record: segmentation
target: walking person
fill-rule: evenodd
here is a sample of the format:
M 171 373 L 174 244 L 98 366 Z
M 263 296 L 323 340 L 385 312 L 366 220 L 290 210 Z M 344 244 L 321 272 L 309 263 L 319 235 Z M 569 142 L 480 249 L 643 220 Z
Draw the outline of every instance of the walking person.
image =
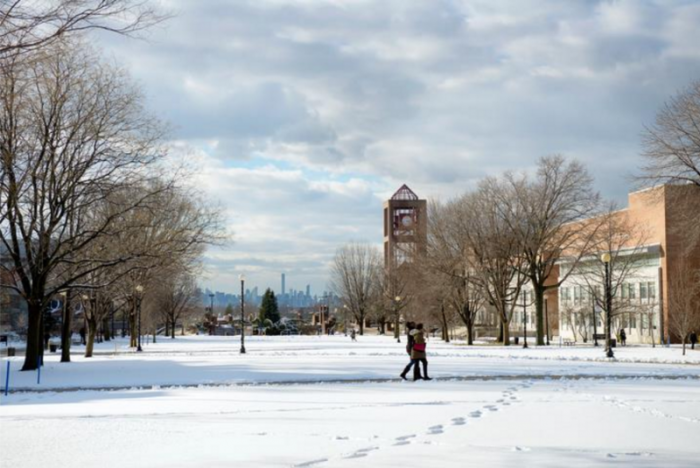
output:
M 412 348 L 411 355 L 412 360 L 417 361 L 415 365 L 418 366 L 418 362 L 422 363 L 423 367 L 423 373 L 422 380 L 432 380 L 428 375 L 428 364 L 426 352 L 426 341 L 422 323 L 418 323 L 415 329 L 410 332 L 414 339 L 414 343 Z
M 351 341 L 356 341 L 356 332 L 354 328 L 350 331 Z
M 620 331 L 620 338 L 621 344 L 622 346 L 626 346 L 626 333 L 623 327 Z
M 406 350 L 410 360 L 408 364 L 400 375 L 403 380 L 407 380 L 406 377 L 411 368 L 413 367 L 413 379 L 414 381 L 422 378 L 419 367 L 418 362 L 412 358 L 412 352 L 415 341 L 413 336 L 411 333 L 415 328 L 415 322 L 409 322 L 406 324 L 407 332 L 407 341 Z
M 693 331 L 690 333 L 690 337 L 689 337 L 691 345 L 691 349 L 695 350 L 695 344 L 696 344 L 698 340 L 697 335 L 695 331 Z

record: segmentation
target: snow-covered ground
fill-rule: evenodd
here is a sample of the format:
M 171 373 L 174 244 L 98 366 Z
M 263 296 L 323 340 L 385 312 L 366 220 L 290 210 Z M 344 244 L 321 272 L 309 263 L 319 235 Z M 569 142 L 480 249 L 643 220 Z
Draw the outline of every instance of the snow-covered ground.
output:
M 356 344 L 344 337 L 304 337 L 248 338 L 246 355 L 239 355 L 239 339 L 200 336 L 158 340 L 139 355 L 128 350 L 124 342 L 100 344 L 95 358 L 85 359 L 76 354 L 71 364 L 58 364 L 58 355 L 49 355 L 38 386 L 35 372 L 18 372 L 22 358 L 12 358 L 11 385 L 13 393 L 0 399 L 0 466 L 10 468 L 48 466 L 153 467 L 296 466 L 339 467 L 352 466 L 623 466 L 640 467 L 698 466 L 700 455 L 700 351 L 692 351 L 684 358 L 678 348 L 617 347 L 614 363 L 604 358 L 602 348 L 470 347 L 433 341 L 428 345 L 432 382 L 399 382 L 398 374 L 407 360 L 402 346 L 385 337 L 358 337 Z M 1 364 L 4 384 L 6 358 Z

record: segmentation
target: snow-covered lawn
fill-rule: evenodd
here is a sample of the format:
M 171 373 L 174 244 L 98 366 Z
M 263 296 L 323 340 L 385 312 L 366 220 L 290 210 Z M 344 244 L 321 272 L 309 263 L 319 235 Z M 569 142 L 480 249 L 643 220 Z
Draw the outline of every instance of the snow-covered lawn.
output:
M 399 382 L 398 374 L 407 360 L 402 346 L 385 337 L 359 337 L 356 343 L 340 336 L 252 338 L 246 340 L 247 355 L 238 354 L 239 339 L 219 337 L 184 337 L 147 345 L 141 355 L 131 352 L 121 344 L 103 343 L 94 359 L 84 359 L 75 354 L 73 364 L 58 364 L 58 356 L 49 356 L 38 386 L 35 372 L 18 372 L 22 358 L 12 358 L 11 395 L 0 398 L 0 465 L 4 467 L 143 467 L 314 466 L 318 467 L 391 466 L 461 467 L 466 466 L 565 466 L 696 467 L 700 458 L 700 351 L 691 351 L 684 359 L 677 348 L 618 347 L 616 362 L 606 362 L 601 348 L 509 348 L 429 343 L 432 382 Z M 4 384 L 6 358 L 1 364 Z

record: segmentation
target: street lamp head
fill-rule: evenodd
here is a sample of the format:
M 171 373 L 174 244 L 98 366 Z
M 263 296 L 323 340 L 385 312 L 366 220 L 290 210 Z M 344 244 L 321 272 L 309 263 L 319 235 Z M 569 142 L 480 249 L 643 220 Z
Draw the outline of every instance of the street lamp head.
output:
M 63 290 L 62 292 L 61 290 L 58 294 L 61 296 L 66 297 L 67 295 L 67 291 Z
M 84 294 L 82 296 L 81 294 L 81 298 L 84 300 L 88 300 L 89 299 L 88 295 Z
M 246 279 L 245 274 L 241 273 L 239 276 L 239 280 L 243 282 Z
M 139 284 L 138 286 L 137 284 L 135 288 L 136 292 L 141 293 L 144 291 L 144 287 L 143 286 Z
M 610 263 L 611 259 L 611 257 L 610 253 L 606 252 L 601 255 L 601 261 L 604 263 Z
M 396 296 L 395 299 L 396 302 L 400 302 L 401 301 L 401 297 L 400 296 Z

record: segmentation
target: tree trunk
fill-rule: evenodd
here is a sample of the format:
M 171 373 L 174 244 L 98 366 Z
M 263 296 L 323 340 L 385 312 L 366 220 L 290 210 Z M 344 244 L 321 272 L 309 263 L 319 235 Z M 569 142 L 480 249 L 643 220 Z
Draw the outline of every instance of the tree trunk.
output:
M 183 323 L 181 325 L 181 336 L 185 336 L 185 325 L 183 320 Z M 173 333 L 173 337 L 174 339 L 174 335 Z
M 173 339 L 175 338 L 176 328 L 176 320 L 174 317 L 173 320 L 171 322 L 171 331 L 170 329 L 171 335 L 170 333 L 171 339 Z M 183 325 L 183 329 L 184 331 L 184 327 Z
M 509 326 L 509 322 L 503 321 L 502 325 L 503 335 L 503 344 L 506 346 L 510 346 L 510 337 Z
M 685 336 L 682 340 L 682 355 L 685 356 L 686 354 L 686 340 Z
M 535 295 L 536 309 L 536 342 L 537 346 L 545 346 L 545 332 L 544 309 L 544 294 L 545 288 L 541 286 L 537 285 L 533 282 L 534 287 L 533 287 Z
M 134 310 L 129 316 L 130 336 L 130 347 L 134 348 L 137 347 L 137 335 L 138 333 L 136 321 L 136 314 Z
M 165 336 L 170 336 L 170 321 L 169 317 L 166 317 L 165 326 Z
M 87 330 L 87 336 L 85 354 L 85 358 L 89 358 L 93 356 L 94 343 L 97 330 L 97 322 L 94 317 L 86 318 Z
M 364 313 L 362 310 L 359 315 L 359 335 L 361 335 L 362 337 L 364 330 Z
M 442 335 L 443 341 L 449 343 L 450 341 L 449 331 L 446 314 L 445 315 L 444 305 L 441 306 Z
M 112 337 L 110 330 L 108 318 L 106 317 L 105 317 L 102 323 L 102 327 L 101 327 L 103 331 L 104 341 L 110 341 Z
M 63 312 L 63 321 L 61 331 L 61 358 L 60 362 L 70 362 L 70 353 L 72 334 L 72 311 L 70 307 L 71 300 L 71 292 L 69 289 L 64 297 Z
M 36 370 L 39 362 L 43 355 L 43 339 L 41 331 L 41 321 L 42 307 L 40 301 L 34 301 L 30 300 L 28 303 L 28 330 L 24 364 L 21 370 L 26 371 Z
M 154 326 L 153 333 L 153 341 L 154 345 L 156 343 L 157 327 L 158 326 Z
M 502 319 L 500 319 L 499 328 L 499 333 L 498 335 L 497 342 L 503 343 L 504 341 L 504 330 L 503 323 Z

